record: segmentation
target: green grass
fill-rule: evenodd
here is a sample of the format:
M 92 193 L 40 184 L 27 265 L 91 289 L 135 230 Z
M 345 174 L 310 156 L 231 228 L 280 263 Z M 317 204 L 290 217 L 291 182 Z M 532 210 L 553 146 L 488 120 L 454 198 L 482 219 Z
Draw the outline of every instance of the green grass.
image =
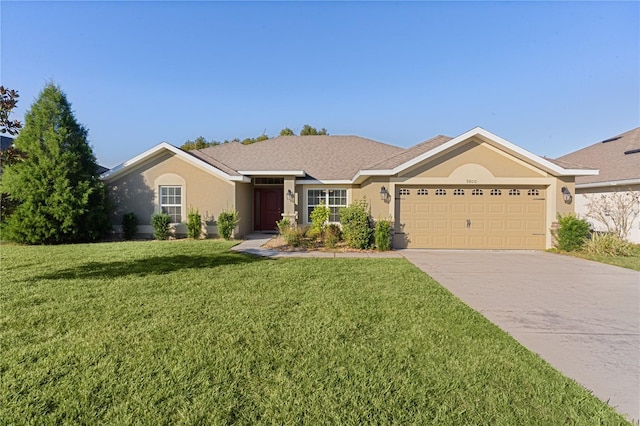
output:
M 229 252 L 230 243 L 218 241 L 180 241 L 172 242 L 136 242 L 46 247 L 1 246 L 0 316 L 0 424 L 255 424 L 289 424 L 598 425 L 626 424 L 624 419 L 602 402 L 523 347 L 403 259 L 296 259 L 266 260 Z
M 590 254 L 582 252 L 564 252 L 561 254 L 565 254 L 585 259 L 613 265 L 633 270 L 640 271 L 640 245 L 635 245 L 632 256 L 611 256 Z

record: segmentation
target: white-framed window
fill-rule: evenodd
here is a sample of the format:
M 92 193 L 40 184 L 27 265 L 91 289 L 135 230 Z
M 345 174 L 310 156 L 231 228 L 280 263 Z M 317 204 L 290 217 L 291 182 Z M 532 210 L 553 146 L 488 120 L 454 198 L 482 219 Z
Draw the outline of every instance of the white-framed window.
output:
M 307 222 L 311 223 L 310 215 L 314 208 L 319 205 L 324 205 L 328 207 L 330 211 L 329 222 L 340 222 L 339 209 L 343 207 L 347 207 L 347 189 L 307 189 Z
M 182 220 L 182 186 L 160 186 L 160 211 L 170 215 L 172 223 L 180 223 Z

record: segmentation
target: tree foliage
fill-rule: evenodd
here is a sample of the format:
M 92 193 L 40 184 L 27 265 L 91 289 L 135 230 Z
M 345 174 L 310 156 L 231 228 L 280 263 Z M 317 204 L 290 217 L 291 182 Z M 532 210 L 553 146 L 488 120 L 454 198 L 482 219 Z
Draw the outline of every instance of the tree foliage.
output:
M 14 135 L 22 128 L 22 123 L 18 120 L 12 120 L 9 118 L 12 111 L 17 105 L 19 95 L 17 91 L 0 86 L 0 133 Z M 25 156 L 23 152 L 15 148 L 15 146 L 11 146 L 0 152 L 0 177 L 2 172 L 2 168 L 16 163 L 23 160 Z M 15 211 L 18 203 L 14 200 L 4 191 L 0 191 L 0 223 L 7 218 Z
M 220 144 L 221 143 L 213 140 L 209 142 L 203 136 L 198 136 L 194 141 L 188 140 L 183 144 L 180 148 L 184 150 L 197 150 L 202 149 Z
M 304 136 L 323 135 L 328 135 L 327 129 L 323 128 L 319 130 L 307 124 L 305 124 L 300 132 L 300 136 Z
M 9 117 L 13 109 L 17 106 L 17 102 L 19 97 L 19 93 L 12 89 L 8 89 L 3 86 L 0 86 L 0 133 L 8 133 L 11 135 L 17 135 L 23 124 L 18 120 L 11 120 Z
M 180 148 L 186 151 L 204 149 L 209 147 L 232 142 L 236 142 L 247 145 L 271 139 L 265 132 L 256 137 L 248 137 L 243 139 L 237 138 L 229 140 L 219 141 L 213 140 L 209 141 L 205 138 L 201 136 L 198 137 L 194 140 L 187 140 Z M 330 133 L 324 128 L 319 130 L 307 124 L 305 124 L 300 132 L 300 136 L 327 135 Z M 291 129 L 286 127 L 280 131 L 278 136 L 295 136 L 295 132 Z
M 640 192 L 628 190 L 596 194 L 585 195 L 587 212 L 585 216 L 598 222 L 603 226 L 606 231 L 615 235 L 620 239 L 624 240 L 628 238 L 629 233 L 633 226 L 634 221 L 640 216 Z
M 99 238 L 109 229 L 108 212 L 105 187 L 98 177 L 98 166 L 92 150 L 87 141 L 87 130 L 76 121 L 66 97 L 59 87 L 49 82 L 26 114 L 24 127 L 15 141 L 15 147 L 27 155 L 22 161 L 9 165 L 3 170 L 2 189 L 17 205 L 14 212 L 6 220 L 3 227 L 3 237 L 20 243 L 39 244 L 68 243 L 93 241 Z
M 586 220 L 578 218 L 575 214 L 558 215 L 558 228 L 551 231 L 555 239 L 555 245 L 559 250 L 568 252 L 577 251 L 582 248 L 590 234 L 590 225 Z

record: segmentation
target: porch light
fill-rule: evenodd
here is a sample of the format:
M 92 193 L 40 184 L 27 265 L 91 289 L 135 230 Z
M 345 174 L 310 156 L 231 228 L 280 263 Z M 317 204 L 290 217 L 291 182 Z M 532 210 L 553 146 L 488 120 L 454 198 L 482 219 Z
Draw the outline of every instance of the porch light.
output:
M 289 202 L 294 202 L 295 196 L 291 189 L 288 189 L 286 196 Z
M 561 190 L 563 199 L 566 204 L 571 204 L 572 200 L 572 195 L 570 191 L 567 187 L 562 187 Z
M 389 194 L 385 186 L 382 186 L 380 192 L 380 198 L 382 201 L 386 201 L 389 195 Z

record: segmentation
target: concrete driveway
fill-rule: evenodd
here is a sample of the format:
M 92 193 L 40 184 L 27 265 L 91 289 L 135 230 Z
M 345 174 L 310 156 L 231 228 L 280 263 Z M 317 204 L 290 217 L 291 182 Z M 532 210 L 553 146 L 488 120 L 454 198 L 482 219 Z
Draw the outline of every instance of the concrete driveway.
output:
M 566 375 L 572 378 L 630 419 L 640 420 L 640 272 L 570 257 L 542 252 L 506 251 L 452 251 L 407 249 L 398 251 L 405 257 L 465 302 Z

